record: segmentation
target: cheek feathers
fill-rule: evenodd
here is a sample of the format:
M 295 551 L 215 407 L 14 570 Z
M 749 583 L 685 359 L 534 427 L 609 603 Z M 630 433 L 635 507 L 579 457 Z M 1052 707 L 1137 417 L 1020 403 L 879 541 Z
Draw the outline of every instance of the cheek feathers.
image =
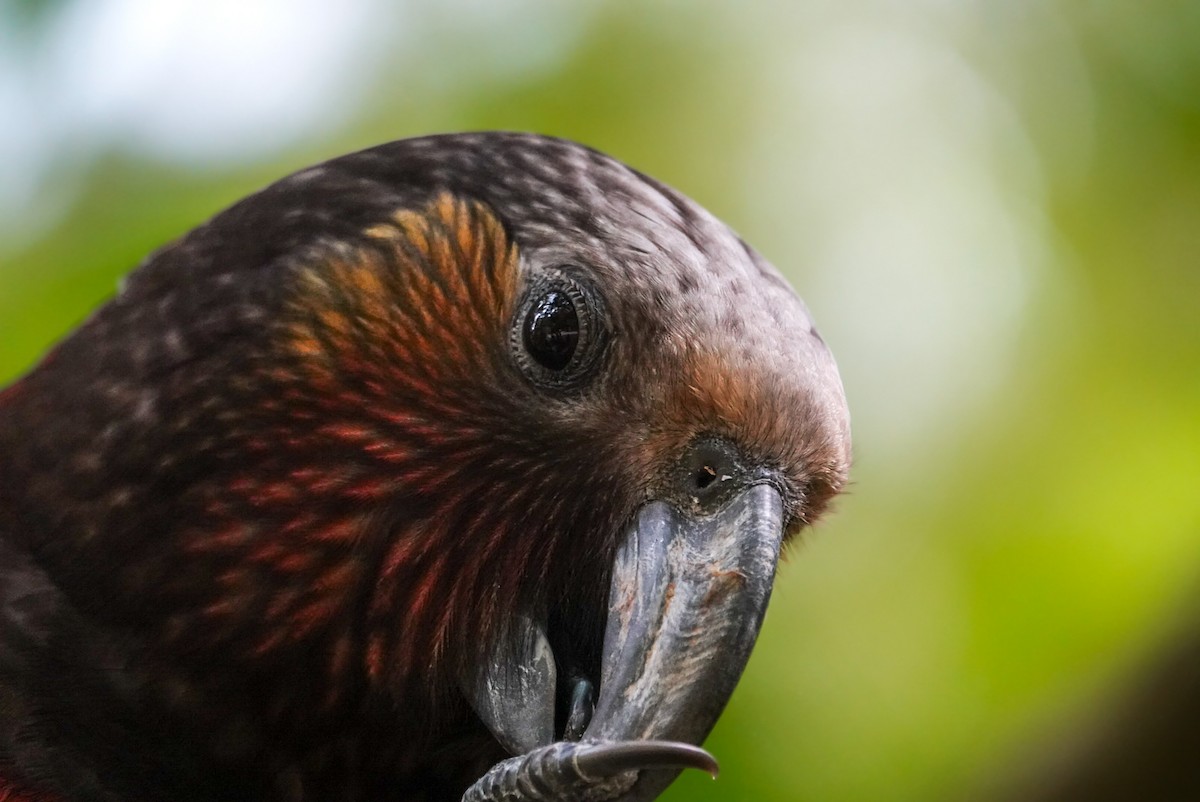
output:
M 305 372 L 329 378 L 331 373 L 374 374 L 386 369 L 389 380 L 420 384 L 432 392 L 438 378 L 476 378 L 493 370 L 496 348 L 507 343 L 507 326 L 516 298 L 518 254 L 501 224 L 487 207 L 442 193 L 419 210 L 404 209 L 365 230 L 361 242 L 323 244 L 312 251 L 295 270 L 295 287 L 281 331 L 282 348 Z
M 477 486 L 459 472 L 465 453 L 498 427 L 480 411 L 479 398 L 502 391 L 493 377 L 500 368 L 517 286 L 518 253 L 495 216 L 484 206 L 441 195 L 419 210 L 403 210 L 364 231 L 360 241 L 321 243 L 299 255 L 289 274 L 289 296 L 271 332 L 271 351 L 234 380 L 253 421 L 226 421 L 223 447 L 244 456 L 220 478 L 220 489 L 198 500 L 198 524 L 184 535 L 184 547 L 197 561 L 236 566 L 218 576 L 198 614 L 215 639 L 240 637 L 237 633 L 269 620 L 266 639 L 254 636 L 244 648 L 258 657 L 343 628 L 339 622 L 356 613 L 365 588 L 373 588 L 366 659 L 371 673 L 380 672 L 384 653 L 396 645 L 396 613 L 407 602 L 413 615 L 424 616 L 404 637 L 435 637 L 448 626 L 441 618 L 449 609 L 433 603 L 456 591 L 461 565 L 449 560 L 451 541 L 437 528 L 501 530 L 461 516 L 474 509 L 463 496 Z M 330 647 L 332 675 L 351 670 L 356 658 L 341 641 Z M 406 526 L 381 526 L 399 503 L 407 513 Z

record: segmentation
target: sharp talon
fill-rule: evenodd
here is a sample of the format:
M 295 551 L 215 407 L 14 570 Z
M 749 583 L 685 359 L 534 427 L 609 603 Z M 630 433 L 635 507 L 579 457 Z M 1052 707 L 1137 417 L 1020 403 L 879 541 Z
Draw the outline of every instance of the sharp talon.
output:
M 603 779 L 629 771 L 649 769 L 672 769 L 693 768 L 705 771 L 715 778 L 719 772 L 719 766 L 715 758 L 703 749 L 686 743 L 663 741 L 625 741 L 627 742 L 583 744 L 575 759 L 576 765 L 582 775 Z
M 595 697 L 593 684 L 588 679 L 580 678 L 575 680 L 571 693 L 570 708 L 568 718 L 563 737 L 566 741 L 579 741 L 591 720 L 594 709 Z

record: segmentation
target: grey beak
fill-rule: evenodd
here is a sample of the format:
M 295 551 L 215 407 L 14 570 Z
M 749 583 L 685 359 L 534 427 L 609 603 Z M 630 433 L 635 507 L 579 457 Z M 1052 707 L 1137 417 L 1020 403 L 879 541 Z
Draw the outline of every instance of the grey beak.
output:
M 759 631 L 771 591 L 783 532 L 783 505 L 779 493 L 768 484 L 756 484 L 740 492 L 710 516 L 692 517 L 659 500 L 644 505 L 626 534 L 614 562 L 597 705 L 580 741 L 549 744 L 552 710 L 554 667 L 546 668 L 545 633 L 537 623 L 519 626 L 502 650 L 509 662 L 502 669 L 498 655 L 479 676 L 464 679 L 463 690 L 502 744 L 525 753 L 495 766 L 462 799 L 474 802 L 581 798 L 645 802 L 658 796 L 686 766 L 716 772 L 716 761 L 696 746 L 709 734 L 741 675 Z

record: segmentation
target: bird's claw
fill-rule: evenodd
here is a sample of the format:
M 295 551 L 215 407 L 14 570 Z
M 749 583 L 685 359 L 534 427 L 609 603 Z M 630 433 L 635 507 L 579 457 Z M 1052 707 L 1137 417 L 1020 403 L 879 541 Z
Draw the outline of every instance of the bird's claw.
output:
M 578 742 L 558 742 L 498 763 L 465 792 L 461 802 L 537 802 L 555 800 L 586 802 L 610 802 L 618 799 L 635 784 L 638 771 L 652 769 L 680 770 L 688 767 L 703 770 L 715 777 L 720 769 L 714 757 L 702 748 L 685 743 L 668 741 L 628 741 L 608 742 L 587 740 Z

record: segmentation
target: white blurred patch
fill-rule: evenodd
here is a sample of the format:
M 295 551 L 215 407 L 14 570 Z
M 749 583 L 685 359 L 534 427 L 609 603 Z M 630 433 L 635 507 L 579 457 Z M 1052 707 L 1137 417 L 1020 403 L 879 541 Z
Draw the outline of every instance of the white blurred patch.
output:
M 361 60 L 369 55 L 373 0 L 342 0 L 338 4 L 298 0 L 176 0 L 167 4 L 148 0 L 107 0 L 69 5 L 50 48 L 58 118 L 80 131 L 105 132 L 125 146 L 190 161 L 225 161 L 255 158 L 301 138 L 329 132 L 348 118 L 368 88 L 355 80 Z
M 917 458 L 947 433 L 1009 375 L 1025 309 L 1052 248 L 1043 211 L 1045 190 L 1038 157 L 1009 100 L 959 52 L 958 32 L 983 21 L 984 7 L 963 5 L 948 16 L 886 3 L 863 2 L 825 8 L 795 25 L 795 36 L 763 91 L 765 127 L 746 171 L 755 188 L 747 195 L 783 234 L 770 255 L 786 270 L 790 262 L 807 266 L 801 290 L 837 354 L 849 395 L 860 456 Z
M 35 68 L 26 57 L 13 31 L 0 24 L 0 165 L 4 165 L 0 172 L 0 254 L 4 249 L 4 242 L 18 232 L 25 238 L 32 237 L 54 218 L 53 210 L 61 204 L 39 192 L 43 181 L 50 170 L 55 133 L 41 112 L 40 84 L 35 78 Z
M 569 55 L 600 1 L 548 5 L 537 0 L 448 0 L 442 3 L 405 3 L 386 0 L 253 0 L 93 0 L 68 3 L 34 35 L 19 39 L 5 24 L 5 9 L 0 10 L 0 134 L 0 254 L 34 238 L 72 198 L 87 164 L 99 155 L 116 150 L 200 168 L 232 166 L 269 157 L 300 141 L 326 138 L 362 118 L 367 100 L 404 106 L 433 98 L 441 105 L 451 105 L 458 91 L 545 70 Z
M 0 23 L 0 150 L 5 169 L 0 179 L 0 252 L 30 240 L 72 196 L 82 175 L 80 167 L 102 152 L 124 150 L 200 167 L 242 162 L 264 157 L 291 143 L 330 134 L 352 117 L 373 85 L 363 75 L 394 38 L 379 19 L 378 0 L 342 0 L 337 4 L 299 0 L 172 0 L 98 0 L 68 4 L 26 42 Z

